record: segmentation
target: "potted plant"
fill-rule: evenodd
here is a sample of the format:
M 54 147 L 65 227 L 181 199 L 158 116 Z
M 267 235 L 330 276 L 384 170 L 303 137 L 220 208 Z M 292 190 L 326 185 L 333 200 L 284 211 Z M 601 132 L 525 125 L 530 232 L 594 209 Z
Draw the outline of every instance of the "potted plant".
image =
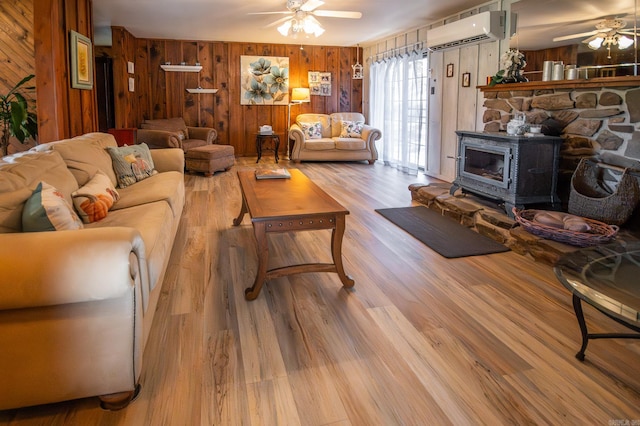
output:
M 5 95 L 0 95 L 0 123 L 2 126 L 2 136 L 0 140 L 1 156 L 6 156 L 10 137 L 14 136 L 22 143 L 30 137 L 35 139 L 37 135 L 37 117 L 35 112 L 29 110 L 28 100 L 19 92 L 23 85 L 32 79 L 35 75 L 31 74 L 24 78 L 18 83 Z M 33 90 L 33 87 L 24 87 L 23 90 Z

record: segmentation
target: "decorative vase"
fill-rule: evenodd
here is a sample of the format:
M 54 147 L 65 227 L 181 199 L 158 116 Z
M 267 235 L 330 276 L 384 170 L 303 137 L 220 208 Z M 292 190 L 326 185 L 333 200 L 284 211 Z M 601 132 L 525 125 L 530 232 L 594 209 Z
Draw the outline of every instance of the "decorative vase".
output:
M 522 75 L 522 68 L 517 66 L 513 66 L 508 69 L 502 82 L 503 83 L 511 83 L 528 82 L 528 79 Z

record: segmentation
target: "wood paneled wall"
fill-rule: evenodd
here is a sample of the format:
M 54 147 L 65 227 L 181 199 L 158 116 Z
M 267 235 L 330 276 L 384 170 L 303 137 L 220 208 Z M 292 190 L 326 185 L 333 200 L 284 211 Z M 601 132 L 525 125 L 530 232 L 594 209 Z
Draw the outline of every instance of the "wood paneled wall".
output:
M 524 70 L 525 72 L 536 71 L 540 71 L 532 74 L 525 74 L 530 81 L 541 81 L 544 61 L 563 61 L 564 65 L 573 64 L 577 64 L 578 58 L 578 45 L 569 45 L 555 48 L 552 48 L 535 51 L 523 51 L 527 64 Z
M 71 137 L 94 131 L 98 128 L 97 121 L 97 104 L 94 90 L 71 89 L 70 81 L 69 31 L 74 30 L 93 40 L 92 9 L 92 0 L 35 0 L 34 7 L 35 68 L 38 81 L 36 95 L 38 100 L 37 108 L 39 127 L 39 142 L 42 143 Z
M 34 0 L 1 0 L 0 5 L 0 93 L 5 94 L 27 75 L 35 73 L 34 33 L 33 26 Z M 35 91 L 31 97 L 35 99 Z M 31 80 L 30 85 L 36 81 Z
M 113 28 L 113 46 L 108 49 L 100 49 L 101 54 L 107 54 L 114 59 L 114 79 L 116 128 L 137 127 L 144 119 L 163 118 L 182 116 L 190 126 L 213 127 L 218 131 L 218 143 L 233 145 L 237 155 L 255 155 L 255 135 L 260 125 L 270 124 L 284 143 L 280 150 L 285 151 L 288 106 L 240 105 L 240 55 L 288 56 L 290 60 L 289 87 L 308 87 L 307 71 L 326 71 L 332 74 L 332 96 L 312 96 L 310 103 L 292 106 L 292 123 L 297 115 L 304 112 L 327 113 L 346 111 L 362 111 L 362 80 L 352 80 L 352 66 L 356 61 L 356 47 L 306 46 L 277 44 L 191 41 L 148 39 L 136 39 L 125 28 Z M 199 62 L 204 68 L 198 73 L 165 72 L 159 66 L 167 61 L 173 64 Z M 128 91 L 127 61 L 135 62 L 135 92 Z M 220 89 L 216 94 L 190 94 L 185 89 L 199 87 Z

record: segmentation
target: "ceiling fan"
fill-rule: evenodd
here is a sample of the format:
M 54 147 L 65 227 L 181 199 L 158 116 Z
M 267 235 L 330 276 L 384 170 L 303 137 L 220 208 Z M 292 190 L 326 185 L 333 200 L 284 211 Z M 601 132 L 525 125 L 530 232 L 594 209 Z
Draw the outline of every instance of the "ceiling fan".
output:
M 300 33 L 311 34 L 318 36 L 325 32 L 320 23 L 315 17 L 359 19 L 363 14 L 359 12 L 349 11 L 315 10 L 324 4 L 324 1 L 318 0 L 288 0 L 286 4 L 287 11 L 265 12 L 254 12 L 248 14 L 255 15 L 283 14 L 288 15 L 275 21 L 265 27 L 270 27 L 282 24 L 278 27 L 278 31 L 284 36 L 289 35 L 295 36 Z
M 623 19 L 614 18 L 612 19 L 605 19 L 599 22 L 595 25 L 596 29 L 592 31 L 553 38 L 554 42 L 569 40 L 577 38 L 586 37 L 582 42 L 587 44 L 589 48 L 596 50 L 604 45 L 608 49 L 610 58 L 611 45 L 617 45 L 621 49 L 625 49 L 633 45 L 636 34 L 635 30 L 624 30 L 626 23 Z

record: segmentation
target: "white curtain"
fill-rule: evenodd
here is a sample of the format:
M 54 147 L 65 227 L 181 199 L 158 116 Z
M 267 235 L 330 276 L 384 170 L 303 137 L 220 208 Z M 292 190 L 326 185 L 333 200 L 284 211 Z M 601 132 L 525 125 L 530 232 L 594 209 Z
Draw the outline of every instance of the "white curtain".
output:
M 370 121 L 373 126 L 379 128 L 382 132 L 381 142 L 379 142 L 381 159 L 386 165 L 396 168 L 404 173 L 417 174 L 418 168 L 426 164 L 427 110 L 428 101 L 427 92 L 427 60 L 423 58 L 422 52 L 415 52 L 373 63 L 370 70 L 371 81 L 370 88 Z

